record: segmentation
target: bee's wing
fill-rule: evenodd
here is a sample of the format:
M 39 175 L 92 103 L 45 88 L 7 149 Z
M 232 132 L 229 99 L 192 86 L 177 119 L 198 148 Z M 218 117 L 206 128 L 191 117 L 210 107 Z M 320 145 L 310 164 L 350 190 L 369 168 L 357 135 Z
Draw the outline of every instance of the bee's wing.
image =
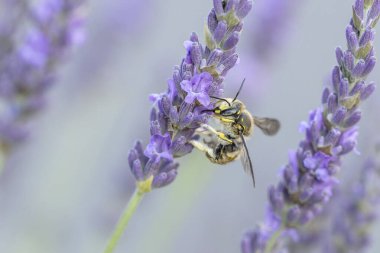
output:
M 280 128 L 280 123 L 277 119 L 271 118 L 266 118 L 254 117 L 254 124 L 262 130 L 264 134 L 271 136 L 276 134 Z
M 252 163 L 245 140 L 243 135 L 241 135 L 242 143 L 243 143 L 243 147 L 241 155 L 241 161 L 243 165 L 244 171 L 249 174 L 252 178 L 253 182 L 253 186 L 255 187 L 255 180 Z

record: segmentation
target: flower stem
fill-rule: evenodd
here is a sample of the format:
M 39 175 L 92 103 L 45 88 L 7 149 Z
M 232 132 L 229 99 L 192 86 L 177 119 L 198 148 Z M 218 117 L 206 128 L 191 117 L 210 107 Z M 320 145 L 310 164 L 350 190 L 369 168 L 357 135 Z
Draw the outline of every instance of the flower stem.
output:
M 283 227 L 279 228 L 276 232 L 272 234 L 271 238 L 269 240 L 266 245 L 265 250 L 264 252 L 267 253 L 272 253 L 273 249 L 275 246 L 279 237 L 281 236 L 283 228 L 281 228 Z
M 137 187 L 133 195 L 129 201 L 115 228 L 113 233 L 108 242 L 106 247 L 104 251 L 104 253 L 110 253 L 114 252 L 114 250 L 119 240 L 126 228 L 130 219 L 134 213 L 137 207 L 141 201 L 145 193 L 145 192 L 142 191 Z

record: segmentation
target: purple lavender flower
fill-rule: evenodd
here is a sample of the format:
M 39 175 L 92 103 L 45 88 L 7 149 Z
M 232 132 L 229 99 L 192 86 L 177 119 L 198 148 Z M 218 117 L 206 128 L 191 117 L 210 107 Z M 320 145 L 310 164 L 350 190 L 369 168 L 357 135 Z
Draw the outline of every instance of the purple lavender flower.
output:
M 181 83 L 181 88 L 188 94 L 185 98 L 185 102 L 189 104 L 193 103 L 196 100 L 201 104 L 204 106 L 208 106 L 210 103 L 210 98 L 208 94 L 208 91 L 212 82 L 212 77 L 208 72 L 204 72 L 200 74 L 201 75 L 196 74 L 190 79 L 192 80 L 183 80 Z
M 200 43 L 196 34 L 192 33 L 189 40 L 185 42 L 186 55 L 179 66 L 175 66 L 172 78 L 169 79 L 167 92 L 160 94 L 155 94 L 150 97 L 154 104 L 151 114 L 151 133 L 152 137 L 145 151 L 139 141 L 129 153 L 129 163 L 131 170 L 139 184 L 146 182 L 154 188 L 162 187 L 173 181 L 177 173 L 178 164 L 170 158 L 184 156 L 192 151 L 192 145 L 188 143 L 197 128 L 203 123 L 207 123 L 209 115 L 202 112 L 213 104 L 212 96 L 220 96 L 223 91 L 223 80 L 228 71 L 237 63 L 238 59 L 236 48 L 243 25 L 242 20 L 249 12 L 252 6 L 252 0 L 227 0 L 213 0 L 214 8 L 209 12 L 206 29 L 206 45 L 204 46 Z
M 68 48 L 82 40 L 82 18 L 78 12 L 82 1 L 68 0 L 46 0 L 32 8 L 28 8 L 23 1 L 12 1 L 13 5 L 6 6 L 11 10 L 17 8 L 16 19 L 14 14 L 7 20 L 1 20 L 0 29 L 0 97 L 1 101 L 0 122 L 0 144 L 2 151 L 6 152 L 16 144 L 24 139 L 28 135 L 27 124 L 30 117 L 41 109 L 45 102 L 45 93 L 54 81 L 57 64 L 63 59 Z M 16 36 L 17 28 L 23 21 L 28 22 L 29 26 L 26 34 Z
M 367 98 L 374 89 L 372 83 L 366 84 L 365 79 L 375 65 L 375 60 L 373 47 L 374 35 L 374 27 L 379 19 L 380 7 L 380 0 L 356 0 L 353 9 L 353 16 L 346 30 L 346 35 L 348 50 L 344 51 L 339 47 L 336 51 L 337 59 L 339 66 L 334 67 L 332 73 L 332 84 L 324 89 L 322 97 L 322 106 L 312 111 L 309 117 L 309 121 L 302 124 L 302 129 L 305 134 L 305 138 L 299 145 L 298 150 L 289 154 L 289 162 L 282 170 L 282 177 L 277 186 L 272 186 L 269 190 L 268 196 L 269 200 L 268 217 L 263 230 L 258 230 L 247 234 L 242 243 L 242 252 L 272 252 L 280 250 L 285 239 L 290 236 L 294 238 L 298 236 L 297 230 L 320 214 L 330 199 L 337 180 L 335 176 L 340 169 L 341 157 L 355 149 L 357 132 L 356 126 L 361 117 L 359 109 L 360 102 Z
M 369 229 L 377 217 L 378 213 L 377 209 L 380 203 L 380 189 L 378 184 L 380 177 L 380 165 L 376 158 L 371 156 L 364 164 L 354 181 L 349 184 L 342 185 L 338 188 L 334 190 L 334 195 L 332 198 L 332 203 L 324 210 L 322 214 L 301 230 L 299 240 L 289 245 L 291 252 L 303 252 L 318 249 L 324 252 L 338 253 L 341 252 L 354 253 L 364 252 L 371 240 Z

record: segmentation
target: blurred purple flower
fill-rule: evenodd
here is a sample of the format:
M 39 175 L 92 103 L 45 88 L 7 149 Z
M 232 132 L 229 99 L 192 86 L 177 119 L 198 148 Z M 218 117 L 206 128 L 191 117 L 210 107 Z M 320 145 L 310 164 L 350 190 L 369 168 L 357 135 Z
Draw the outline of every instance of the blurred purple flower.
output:
M 284 37 L 288 36 L 294 14 L 298 8 L 302 5 L 302 1 L 296 0 L 268 0 L 259 2 L 255 5 L 257 14 L 252 21 L 252 25 L 247 29 L 252 41 L 250 49 L 256 61 L 261 62 L 267 62 L 274 56 L 273 52 L 277 52 L 279 48 L 284 45 Z
M 265 91 L 265 87 L 271 84 L 271 79 L 273 68 L 270 68 L 275 57 L 277 62 L 279 54 L 286 45 L 286 42 L 290 36 L 292 28 L 296 23 L 292 21 L 296 18 L 297 11 L 301 8 L 303 1 L 295 0 L 267 0 L 265 1 L 259 1 L 255 2 L 253 16 L 245 24 L 245 31 L 250 42 L 243 47 L 245 53 L 245 57 L 241 59 L 241 63 L 237 69 L 231 73 L 232 79 L 231 83 L 238 86 L 241 83 L 242 77 L 245 77 L 249 83 L 249 89 L 245 91 L 249 93 L 249 97 L 254 98 L 252 101 L 259 101 Z
M 277 186 L 270 187 L 268 194 L 269 201 L 268 218 L 264 226 L 267 232 L 263 234 L 259 231 L 247 233 L 242 243 L 242 252 L 246 253 L 259 252 L 276 252 L 283 247 L 283 243 L 291 233 L 292 238 L 296 238 L 298 229 L 312 220 L 322 212 L 332 196 L 333 190 L 337 182 L 336 175 L 340 168 L 340 160 L 342 156 L 354 150 L 356 145 L 357 130 L 356 126 L 362 116 L 358 109 L 361 101 L 368 97 L 373 90 L 374 83 L 366 84 L 364 81 L 375 65 L 375 60 L 373 47 L 374 35 L 374 27 L 379 18 L 380 8 L 379 0 L 371 1 L 356 0 L 353 10 L 353 16 L 349 25 L 346 30 L 348 50 L 344 51 L 339 47 L 336 51 L 337 59 L 339 66 L 334 67 L 332 73 L 332 84 L 324 89 L 322 97 L 322 106 L 312 111 L 309 117 L 309 121 L 302 124 L 302 129 L 305 134 L 305 140 L 301 141 L 297 150 L 289 154 L 289 162 L 282 170 L 282 177 Z M 351 58 L 357 64 L 352 68 Z M 357 46 L 355 41 L 362 41 Z M 354 71 L 357 65 L 358 70 Z
M 63 60 L 65 54 L 71 46 L 81 41 L 83 37 L 82 28 L 83 19 L 79 12 L 83 1 L 67 0 L 44 0 L 33 8 L 28 6 L 22 1 L 14 1 L 12 5 L 7 5 L 7 10 L 18 9 L 16 20 L 13 15 L 8 16 L 12 23 L 5 19 L 1 21 L 0 37 L 1 41 L 0 50 L 0 97 L 3 108 L 0 113 L 0 140 L 2 151 L 6 152 L 16 144 L 24 139 L 28 133 L 27 125 L 31 116 L 40 110 L 45 103 L 45 92 L 53 83 L 55 78 L 57 65 Z M 19 33 L 16 28 L 24 22 L 28 24 L 26 34 Z M 5 30 L 8 34 L 2 34 Z
M 169 152 L 172 157 L 181 157 L 191 152 L 193 147 L 188 142 L 200 124 L 208 122 L 208 114 L 203 112 L 212 102 L 210 97 L 222 95 L 223 89 L 222 83 L 226 74 L 237 63 L 238 59 L 236 48 L 243 25 L 242 20 L 248 13 L 252 7 L 252 1 L 248 0 L 230 1 L 214 0 L 214 7 L 209 14 L 206 29 L 206 45 L 204 46 L 200 43 L 196 34 L 192 33 L 189 40 L 184 43 L 186 54 L 180 66 L 175 66 L 173 76 L 168 82 L 168 89 L 166 93 L 150 95 L 150 100 L 155 102 L 151 112 L 151 135 L 156 137 L 152 138 L 145 151 L 139 141 L 129 153 L 129 165 L 138 183 L 151 180 L 153 188 L 163 187 L 173 181 L 177 173 L 178 164 L 168 159 L 169 155 L 166 151 L 170 142 Z M 166 157 L 152 155 L 153 147 L 161 147 Z M 161 139 L 156 136 L 170 136 L 170 141 L 165 141 L 165 145 L 161 144 Z

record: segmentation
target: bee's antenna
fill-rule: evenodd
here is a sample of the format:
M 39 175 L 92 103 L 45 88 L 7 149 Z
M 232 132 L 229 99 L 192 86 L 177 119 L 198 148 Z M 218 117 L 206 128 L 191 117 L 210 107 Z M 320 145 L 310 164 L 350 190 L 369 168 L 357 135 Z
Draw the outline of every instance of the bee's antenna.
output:
M 230 102 L 227 100 L 226 99 L 213 96 L 209 96 L 212 98 L 217 99 L 223 101 L 224 101 L 230 106 L 231 106 Z
M 242 89 L 244 83 L 246 79 L 244 78 L 239 89 L 232 102 L 234 102 L 237 98 L 239 94 Z

